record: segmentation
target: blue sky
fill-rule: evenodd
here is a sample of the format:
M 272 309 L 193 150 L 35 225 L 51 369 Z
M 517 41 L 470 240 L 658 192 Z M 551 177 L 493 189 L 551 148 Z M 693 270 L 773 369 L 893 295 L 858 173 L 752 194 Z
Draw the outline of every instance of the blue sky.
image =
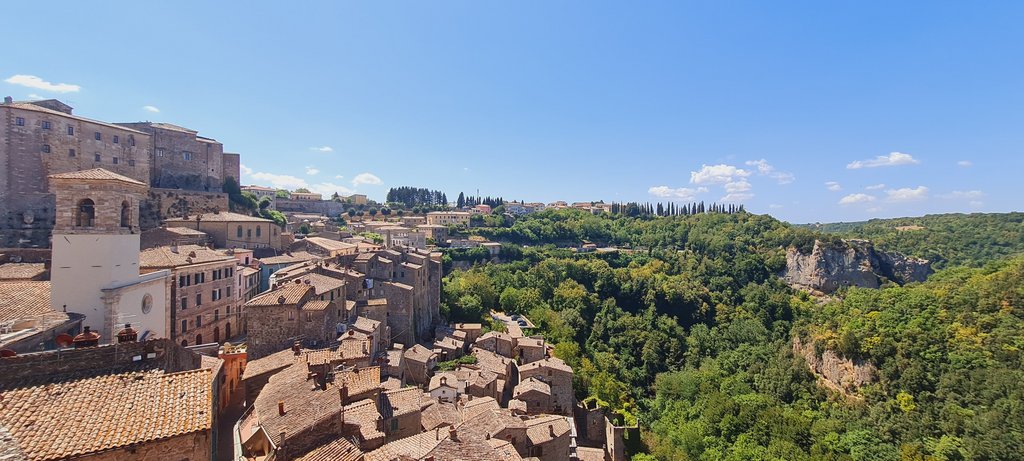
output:
M 243 183 L 309 188 L 326 193 L 359 191 L 381 200 L 390 186 L 408 185 L 442 189 L 452 199 L 461 191 L 530 201 L 737 200 L 751 210 L 794 222 L 835 221 L 949 212 L 1020 210 L 1024 159 L 1024 2 L 487 2 L 241 3 L 231 6 L 215 2 L 57 2 L 7 2 L 4 26 L 9 41 L 0 60 L 0 90 L 18 99 L 55 97 L 71 104 L 79 115 L 110 121 L 162 120 L 192 128 L 242 154 Z

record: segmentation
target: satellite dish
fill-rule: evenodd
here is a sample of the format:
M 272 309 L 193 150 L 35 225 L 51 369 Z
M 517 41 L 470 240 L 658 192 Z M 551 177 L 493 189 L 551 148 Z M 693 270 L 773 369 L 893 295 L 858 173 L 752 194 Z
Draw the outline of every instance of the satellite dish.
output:
M 18 353 L 14 351 L 9 349 L 3 349 L 1 350 L 0 351 L 0 358 L 15 357 Z
M 72 346 L 74 338 L 70 335 L 66 334 L 61 334 L 55 337 L 55 341 L 58 346 L 64 348 Z

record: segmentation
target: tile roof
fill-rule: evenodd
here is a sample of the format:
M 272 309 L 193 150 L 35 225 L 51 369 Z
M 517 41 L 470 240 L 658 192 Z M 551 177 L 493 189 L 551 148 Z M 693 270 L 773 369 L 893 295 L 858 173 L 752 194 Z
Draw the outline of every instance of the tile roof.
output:
M 482 324 L 478 323 L 458 323 L 454 325 L 456 330 L 464 330 L 469 331 L 478 330 L 482 329 Z
M 296 461 L 359 461 L 363 459 L 363 453 L 359 448 L 343 437 L 339 437 L 334 440 L 326 444 L 322 445 L 303 455 L 297 458 Z
M 268 219 L 232 212 L 221 211 L 212 213 L 202 213 L 198 215 L 201 222 L 260 222 L 273 223 L 273 221 Z M 187 218 L 178 217 L 165 219 L 165 223 L 195 222 L 197 217 L 194 215 Z
M 64 459 L 211 429 L 213 404 L 212 394 L 213 374 L 208 368 L 174 373 L 138 371 L 66 380 L 33 386 L 4 389 L 0 403 L 0 425 L 8 429 L 28 459 L 35 461 Z
M 182 235 L 188 235 L 203 236 L 207 235 L 205 232 L 187 227 L 167 227 L 160 229 L 160 230 L 177 234 Z
M 345 424 L 351 424 L 357 426 L 359 433 L 363 440 L 367 441 L 385 437 L 385 434 L 377 426 L 379 418 L 381 418 L 376 405 L 372 399 L 364 399 L 346 406 L 344 410 L 344 416 Z
M 320 237 L 307 237 L 305 241 L 316 246 L 329 250 L 348 250 L 357 248 L 357 245 L 351 244 L 336 240 Z
M 486 461 L 513 461 L 522 459 L 514 448 L 508 443 L 494 445 L 490 440 L 465 440 L 461 438 L 457 441 L 444 439 L 426 455 L 438 460 L 463 460 Z
M 460 409 L 463 419 L 466 420 L 472 419 L 485 412 L 488 412 L 500 409 L 500 404 L 492 397 L 476 397 L 471 400 L 464 401 L 460 403 Z
M 512 360 L 497 354 L 493 352 L 482 349 L 474 348 L 471 354 L 477 358 L 476 367 L 488 371 L 495 373 L 499 378 L 507 376 L 509 365 Z
M 323 300 L 311 300 L 302 305 L 302 310 L 307 311 L 322 311 L 327 309 L 332 303 L 331 301 Z
M 314 387 L 312 381 L 307 380 L 307 367 L 305 363 L 295 363 L 271 377 L 253 403 L 260 425 L 277 446 L 281 443 L 280 433 L 294 434 L 312 427 L 325 418 L 340 412 L 341 406 L 338 391 L 331 388 L 324 390 Z M 281 415 L 278 411 L 278 401 L 284 402 L 285 413 Z
M 566 372 L 571 374 L 573 373 L 573 369 L 563 361 L 557 358 L 550 357 L 542 360 L 519 366 L 520 372 L 528 371 L 541 368 Z
M 369 354 L 370 346 L 369 341 L 357 339 L 353 340 L 341 340 L 338 350 L 340 358 L 346 360 L 365 358 L 369 358 Z
M 321 295 L 340 288 L 346 284 L 344 280 L 316 273 L 310 273 L 299 277 L 304 281 L 309 280 L 311 285 L 316 289 L 316 294 Z
M 405 351 L 404 356 L 406 360 L 411 360 L 423 363 L 425 363 L 437 355 L 433 351 L 419 344 L 416 344 Z
M 393 461 L 402 459 L 403 456 L 414 459 L 422 459 L 435 447 L 439 444 L 442 439 L 446 439 L 449 436 L 447 430 L 436 430 L 434 431 L 424 432 L 408 437 L 390 442 L 372 451 L 365 454 L 364 461 Z
M 247 361 L 241 379 L 245 380 L 269 372 L 286 368 L 296 362 L 298 359 L 292 350 L 286 349 L 255 360 Z
M 386 391 L 402 389 L 402 384 L 401 380 L 391 377 L 387 377 L 381 384 L 381 388 Z
M 147 133 L 126 127 L 118 125 L 66 113 L 54 110 L 37 105 L 32 102 L 24 101 L 19 101 L 5 106 L 51 114 L 57 116 L 83 121 L 121 130 L 149 136 Z
M 463 421 L 462 414 L 456 404 L 447 402 L 439 402 L 431 399 L 431 403 L 424 408 L 421 413 L 421 425 L 425 431 L 430 431 L 442 426 L 455 426 Z
M 45 317 L 61 318 L 66 320 L 68 316 L 62 312 L 54 311 L 51 306 L 51 283 L 47 281 L 5 281 L 0 283 L 0 322 L 32 318 Z
M 193 245 L 180 245 L 176 247 L 163 246 L 146 249 L 139 253 L 140 268 L 168 268 L 222 261 L 235 261 L 234 257 L 203 246 Z
M 55 174 L 49 175 L 48 178 L 53 179 L 88 180 L 115 181 L 134 185 L 147 186 L 147 184 L 143 182 L 118 174 L 102 168 L 91 169 Z
M 570 429 L 569 423 L 565 416 L 549 415 L 541 415 L 534 418 L 529 419 L 524 422 L 527 429 L 527 436 L 534 446 L 544 443 L 569 433 Z
M 246 307 L 274 306 L 282 304 L 289 305 L 293 305 L 298 304 L 307 293 L 313 291 L 313 287 L 303 284 L 288 283 L 283 286 L 273 290 L 264 293 L 257 296 L 246 303 Z M 279 302 L 283 296 L 284 302 Z
M 260 258 L 256 258 L 264 264 L 272 265 L 285 264 L 294 264 L 317 259 L 317 257 L 305 251 L 296 251 L 289 254 L 284 254 L 275 256 Z
M 0 280 L 31 280 L 41 276 L 46 272 L 45 263 L 6 263 L 0 265 Z
M 414 387 L 409 387 L 401 389 L 385 391 L 381 393 L 380 404 L 380 412 L 382 417 L 386 419 L 401 416 L 415 412 L 421 411 L 421 399 L 423 395 L 422 391 L 418 388 Z
M 371 334 L 376 331 L 379 327 L 381 323 L 380 321 L 370 319 L 365 317 L 359 316 L 356 320 L 352 327 L 354 329 L 358 331 L 362 332 L 366 334 Z
M 376 366 L 371 366 L 340 371 L 336 372 L 334 384 L 339 387 L 343 385 L 348 386 L 348 395 L 353 396 L 362 394 L 379 388 L 381 381 L 380 367 Z
M 551 395 L 551 390 L 550 385 L 534 377 L 530 377 L 516 386 L 513 393 L 515 397 L 527 392 L 534 391 L 544 394 Z

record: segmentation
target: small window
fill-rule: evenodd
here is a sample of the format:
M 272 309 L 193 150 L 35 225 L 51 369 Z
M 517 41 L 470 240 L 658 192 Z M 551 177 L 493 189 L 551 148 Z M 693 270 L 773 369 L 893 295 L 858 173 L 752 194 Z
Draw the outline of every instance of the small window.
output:
M 135 161 L 132 159 L 131 158 L 128 162 L 128 164 L 130 167 L 134 167 L 135 165 Z
M 68 125 L 67 128 L 67 134 L 70 135 L 74 135 L 75 133 L 74 126 L 70 125 Z
M 242 238 L 243 236 L 243 229 L 241 225 L 240 224 L 237 228 L 237 238 Z
M 184 152 L 182 153 L 183 157 L 183 160 L 188 161 L 190 161 L 192 158 L 192 153 L 190 152 Z
M 256 228 L 256 236 L 259 237 L 261 236 L 261 228 L 262 227 L 258 226 Z M 47 151 L 48 153 L 48 150 Z
M 47 130 L 51 129 L 51 127 L 52 125 L 50 121 L 44 121 L 46 120 L 42 121 L 42 129 Z
M 90 199 L 84 199 L 80 201 L 79 200 L 75 220 L 76 227 L 92 227 L 95 216 L 95 203 Z
M 135 146 L 135 142 L 134 137 L 130 135 L 128 139 L 129 139 L 129 144 L 132 148 L 133 147 Z
M 42 147 L 42 152 L 45 153 L 50 153 L 51 151 L 50 145 L 46 144 L 45 143 Z
M 231 288 L 229 285 L 226 289 L 226 295 L 229 299 L 231 296 Z M 229 309 L 230 311 L 230 308 Z
M 117 157 L 113 157 L 112 159 L 112 163 L 115 165 L 119 164 L 119 158 Z
M 196 306 L 201 306 L 202 304 L 202 302 L 201 293 L 197 293 L 196 296 Z
M 187 330 L 187 320 L 182 320 L 181 323 L 181 329 L 180 333 L 185 333 Z M 183 345 L 187 345 L 187 341 L 183 341 Z
M 69 149 L 68 152 L 68 157 L 76 157 L 76 153 L 75 149 Z
M 295 314 L 294 310 L 289 310 L 288 313 L 288 320 L 295 320 L 295 318 L 294 314 Z
M 118 144 L 119 142 L 119 137 L 118 135 L 114 135 L 113 138 L 113 142 L 114 144 Z
M 16 117 L 16 125 L 19 126 L 25 126 L 25 119 L 21 117 Z
M 102 136 L 100 132 L 94 132 L 94 139 L 98 141 L 102 140 Z
M 202 325 L 202 316 L 197 314 L 195 324 L 197 328 L 201 327 Z
M 214 319 L 215 321 L 219 320 L 219 310 L 215 310 L 214 313 Z
M 94 161 L 97 162 L 101 162 L 101 154 L 97 153 L 95 154 L 94 155 Z
M 178 287 L 181 288 L 185 286 L 186 286 L 186 281 L 188 280 L 187 276 L 181 275 L 179 276 Z
M 188 299 L 186 298 L 181 298 L 180 301 L 180 308 L 181 310 L 185 310 L 187 309 L 187 305 Z
M 247 239 L 251 239 L 252 237 L 252 229 L 248 229 L 247 232 Z

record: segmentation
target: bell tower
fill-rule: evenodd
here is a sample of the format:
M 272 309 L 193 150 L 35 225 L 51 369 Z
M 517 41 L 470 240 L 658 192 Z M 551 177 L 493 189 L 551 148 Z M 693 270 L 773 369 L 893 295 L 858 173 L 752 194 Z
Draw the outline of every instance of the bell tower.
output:
M 140 279 L 139 266 L 140 241 L 139 220 L 139 204 L 148 191 L 148 186 L 142 182 L 100 168 L 52 175 L 48 177 L 50 190 L 56 197 L 55 219 L 52 241 L 51 299 L 54 310 L 80 313 L 86 316 L 83 324 L 103 336 L 100 342 L 110 342 L 118 324 L 128 322 L 138 325 L 142 319 L 124 319 L 118 318 L 129 315 L 117 309 L 123 294 L 111 295 L 111 291 L 138 284 Z

